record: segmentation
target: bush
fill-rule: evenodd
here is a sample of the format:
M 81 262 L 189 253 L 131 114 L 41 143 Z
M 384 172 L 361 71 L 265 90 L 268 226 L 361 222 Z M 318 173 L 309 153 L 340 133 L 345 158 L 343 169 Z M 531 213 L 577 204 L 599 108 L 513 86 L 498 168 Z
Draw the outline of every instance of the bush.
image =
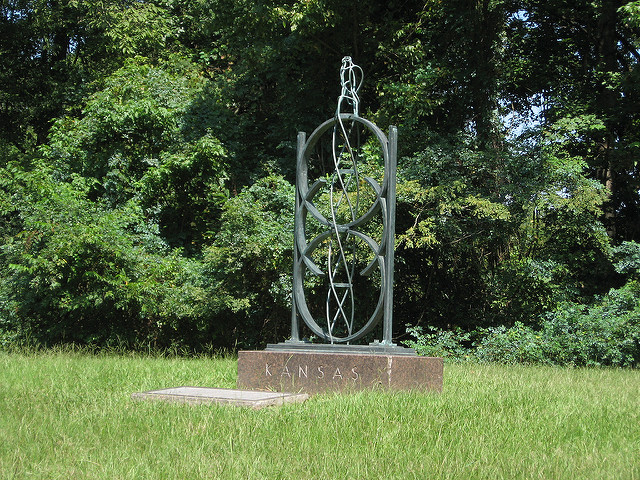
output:
M 573 303 L 566 303 L 544 317 L 539 331 L 519 323 L 511 328 L 499 327 L 487 330 L 476 348 L 475 355 L 479 360 L 509 363 L 545 363 L 554 365 L 635 367 L 640 363 L 640 283 L 631 282 L 619 289 L 613 289 L 596 304 L 588 307 Z
M 502 326 L 487 329 L 482 332 L 482 338 L 476 346 L 474 353 L 475 358 L 481 361 L 491 361 L 503 363 L 546 363 L 541 336 L 530 327 L 525 325 L 520 322 L 516 322 L 513 327 L 509 328 Z
M 442 357 L 448 360 L 455 361 L 459 361 L 468 360 L 472 353 L 468 345 L 471 338 L 471 334 L 459 328 L 452 330 L 445 330 L 432 326 L 426 327 L 432 333 L 425 333 L 422 327 L 416 326 L 407 328 L 407 333 L 415 337 L 417 340 L 409 340 L 404 342 L 405 345 L 416 350 L 419 355 L 435 357 Z
M 43 167 L 35 172 L 3 171 L 13 178 L 12 207 L 4 212 L 14 226 L 1 231 L 6 241 L 0 248 L 0 342 L 29 340 L 43 344 L 70 343 L 101 346 L 114 344 L 133 346 L 148 344 L 164 347 L 176 343 L 194 343 L 207 326 L 201 315 L 204 295 L 199 283 L 199 263 L 181 256 L 178 252 L 169 250 L 159 237 L 157 226 L 146 222 L 142 210 L 132 202 L 116 209 L 103 209 L 99 203 L 87 199 L 88 186 L 80 178 L 71 183 L 53 181 Z
M 220 230 L 216 236 L 213 245 L 204 249 L 204 280 L 208 294 L 207 306 L 210 317 L 216 319 L 213 328 L 216 338 L 221 338 L 228 348 L 260 347 L 267 343 L 284 340 L 290 332 L 291 302 L 291 276 L 293 268 L 293 226 L 295 194 L 295 187 L 279 176 L 271 176 L 260 180 L 226 203 L 222 216 Z
M 640 363 L 640 282 L 631 281 L 619 289 L 613 289 L 590 307 L 574 303 L 565 303 L 553 311 L 546 314 L 537 329 L 517 321 L 511 328 L 501 326 L 467 332 L 457 328 L 453 330 L 442 330 L 435 327 L 428 327 L 431 333 L 426 333 L 419 327 L 406 329 L 415 339 L 403 343 L 413 348 L 421 355 L 439 356 L 451 361 L 473 359 L 483 362 L 492 362 L 512 364 L 544 364 L 560 366 L 589 366 L 637 367 Z

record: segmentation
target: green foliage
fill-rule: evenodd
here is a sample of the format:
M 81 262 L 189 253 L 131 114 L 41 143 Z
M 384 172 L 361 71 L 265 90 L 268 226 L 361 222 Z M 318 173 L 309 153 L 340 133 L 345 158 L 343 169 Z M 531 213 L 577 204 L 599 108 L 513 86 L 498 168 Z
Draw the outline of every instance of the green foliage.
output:
M 169 251 L 145 219 L 142 210 L 133 203 L 128 203 L 119 208 L 106 210 L 86 197 L 90 186 L 79 176 L 71 183 L 54 182 L 45 167 L 33 172 L 25 173 L 18 170 L 4 170 L 3 174 L 11 175 L 13 186 L 11 211 L 5 209 L 4 213 L 17 217 L 14 231 L 4 230 L 4 242 L 0 251 L 4 277 L 0 287 L 2 330 L 21 339 L 27 338 L 44 344 L 71 343 L 99 345 L 118 344 L 133 346 L 141 344 L 170 345 L 174 342 L 198 342 L 198 332 L 209 327 L 198 313 L 204 301 L 204 292 L 199 286 L 199 272 L 197 264 Z
M 471 334 L 458 327 L 452 330 L 444 330 L 437 327 L 427 327 L 431 333 L 425 333 L 421 326 L 407 328 L 407 333 L 416 339 L 402 342 L 409 347 L 415 349 L 418 355 L 444 358 L 447 363 L 467 360 L 471 357 L 468 345 L 471 339 Z
M 212 244 L 204 250 L 205 279 L 210 297 L 211 316 L 215 318 L 215 328 L 218 335 L 224 337 L 229 347 L 245 347 L 283 340 L 286 336 L 290 325 L 291 293 L 291 274 L 293 267 L 293 216 L 295 188 L 280 176 L 263 178 L 226 203 L 221 218 L 221 227 Z
M 510 246 L 518 220 L 518 209 L 507 201 L 509 192 L 498 173 L 509 165 L 509 158 L 498 159 L 476 149 L 472 140 L 461 137 L 464 147 L 433 137 L 432 145 L 412 158 L 403 159 L 399 170 L 397 221 L 398 242 L 396 276 L 396 307 L 401 313 L 395 317 L 420 319 L 434 326 L 480 324 L 491 321 L 487 314 L 491 300 L 487 294 L 492 274 L 503 259 L 508 257 Z
M 496 324 L 510 325 L 516 322 L 535 323 L 539 315 L 547 311 L 555 309 L 559 303 L 575 297 L 577 289 L 570 278 L 570 269 L 568 265 L 553 260 L 540 258 L 519 258 L 515 255 L 496 268 L 493 276 L 488 279 L 487 286 L 491 296 L 487 298 L 491 314 Z
M 596 306 L 628 281 L 638 281 L 637 243 L 640 238 L 640 75 L 638 2 L 579 1 L 570 8 L 558 1 L 415 1 L 401 2 L 217 0 L 87 1 L 13 0 L 0 7 L 0 313 L 0 336 L 7 341 L 42 324 L 43 340 L 65 338 L 77 322 L 78 341 L 110 342 L 114 336 L 198 345 L 206 337 L 226 345 L 255 345 L 283 337 L 288 321 L 292 193 L 296 131 L 310 132 L 333 113 L 339 89 L 337 69 L 344 54 L 363 67 L 362 112 L 381 126 L 400 127 L 395 304 L 397 335 L 414 324 L 434 326 L 432 342 L 446 344 L 449 331 L 503 326 L 514 335 L 531 341 L 569 305 L 591 305 L 584 314 L 597 324 Z M 367 161 L 365 167 L 378 179 L 381 166 Z M 609 352 L 605 362 L 626 364 Z
M 156 58 L 166 53 L 171 47 L 171 40 L 175 40 L 175 19 L 161 2 L 138 2 L 134 1 L 116 2 L 115 1 L 86 2 L 87 13 L 86 26 L 101 33 L 104 39 L 104 46 L 107 53 L 131 57 L 138 55 Z M 71 3 L 82 3 L 77 0 Z
M 79 118 L 68 116 L 60 118 L 52 127 L 50 142 L 41 150 L 62 179 L 74 173 L 94 180 L 90 197 L 103 199 L 109 206 L 118 207 L 133 198 L 147 210 L 147 214 L 156 216 L 163 234 L 172 246 L 184 248 L 189 253 L 198 252 L 212 228 L 227 194 L 224 182 L 226 177 L 227 152 L 212 132 L 217 126 L 214 113 L 192 106 L 201 98 L 208 83 L 191 64 L 177 57 L 156 67 L 143 58 L 135 58 L 104 80 L 103 88 L 89 98 Z
M 487 331 L 486 335 L 478 345 L 475 354 L 479 360 L 513 363 L 544 363 L 553 365 L 634 367 L 640 365 L 640 304 L 638 300 L 640 292 L 638 283 L 630 283 L 623 288 L 611 291 L 597 304 L 587 308 L 577 304 L 563 304 L 556 310 L 546 315 L 539 330 L 518 323 L 511 328 L 499 327 Z
M 458 137 L 458 145 L 432 136 L 428 148 L 411 158 L 403 159 L 400 166 L 398 192 L 397 302 L 403 318 L 415 318 L 441 328 L 455 325 L 470 329 L 474 327 L 503 324 L 508 326 L 517 321 L 534 325 L 538 316 L 557 307 L 558 303 L 605 292 L 616 283 L 610 257 L 609 238 L 601 221 L 607 193 L 600 183 L 585 176 L 586 164 L 580 158 L 568 156 L 561 148 L 565 141 L 558 138 L 539 145 L 505 143 L 501 150 L 493 153 L 481 150 L 472 137 Z
M 545 314 L 537 328 L 517 322 L 511 327 L 501 326 L 478 330 L 471 333 L 456 329 L 446 330 L 430 327 L 433 333 L 425 334 L 421 328 L 412 328 L 407 331 L 416 339 L 403 342 L 422 355 L 437 355 L 453 361 L 473 359 L 483 362 L 534 364 L 544 364 L 562 366 L 596 366 L 637 367 L 640 363 L 640 285 L 634 281 L 619 289 L 613 289 L 593 305 L 587 306 L 574 303 L 563 303 L 553 311 Z
M 613 248 L 613 253 L 615 260 L 615 265 L 616 272 L 627 275 L 629 277 L 635 280 L 640 280 L 640 244 L 633 242 L 624 242 L 620 245 Z

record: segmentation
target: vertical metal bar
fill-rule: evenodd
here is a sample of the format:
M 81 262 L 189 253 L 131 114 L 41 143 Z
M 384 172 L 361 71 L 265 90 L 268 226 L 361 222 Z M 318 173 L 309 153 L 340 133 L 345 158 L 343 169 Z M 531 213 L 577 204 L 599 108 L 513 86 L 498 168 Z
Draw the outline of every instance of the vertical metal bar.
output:
M 294 240 L 293 263 L 293 272 L 294 286 L 299 270 L 297 267 L 299 260 L 299 247 L 296 232 L 298 227 L 299 217 L 299 212 L 301 207 L 300 196 L 300 188 L 299 184 L 301 180 L 300 176 L 301 170 L 301 162 L 305 162 L 304 155 L 304 148 L 306 141 L 306 132 L 298 132 L 297 143 L 296 174 L 295 210 L 294 215 Z M 291 342 L 299 342 L 299 323 L 296 305 L 296 293 L 294 288 L 292 288 L 292 306 L 291 329 Z
M 389 345 L 393 344 L 392 338 L 393 332 L 392 324 L 393 322 L 393 292 L 394 270 L 395 227 L 396 205 L 396 183 L 397 161 L 397 128 L 394 126 L 390 126 L 389 133 L 389 164 L 388 177 L 387 202 L 388 208 L 387 212 L 388 218 L 387 217 L 386 248 L 385 256 L 386 274 L 385 297 L 385 303 L 383 323 L 383 343 Z

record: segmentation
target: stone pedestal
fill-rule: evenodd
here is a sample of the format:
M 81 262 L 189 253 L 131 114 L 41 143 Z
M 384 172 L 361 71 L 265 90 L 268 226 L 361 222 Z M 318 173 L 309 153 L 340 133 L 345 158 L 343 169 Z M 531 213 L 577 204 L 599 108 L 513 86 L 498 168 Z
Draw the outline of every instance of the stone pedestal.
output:
M 327 391 L 353 391 L 365 389 L 376 389 L 441 391 L 443 384 L 443 358 L 408 355 L 350 353 L 325 353 L 294 351 L 239 351 L 237 388 L 286 392 L 320 393 Z

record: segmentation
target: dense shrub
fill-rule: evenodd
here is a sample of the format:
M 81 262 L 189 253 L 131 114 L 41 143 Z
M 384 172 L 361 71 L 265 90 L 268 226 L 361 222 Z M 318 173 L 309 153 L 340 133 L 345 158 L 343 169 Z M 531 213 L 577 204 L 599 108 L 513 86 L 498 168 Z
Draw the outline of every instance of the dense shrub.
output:
M 426 328 L 432 333 L 426 333 L 423 328 L 419 326 L 407 328 L 407 333 L 416 338 L 404 342 L 405 345 L 416 350 L 419 355 L 438 357 L 442 357 L 450 361 L 458 361 L 470 358 L 472 352 L 469 348 L 469 342 L 472 335 L 459 328 L 451 330 L 445 330 L 432 326 Z
M 442 330 L 431 328 L 432 333 L 425 334 L 420 328 L 407 329 L 416 339 L 404 342 L 423 355 L 441 356 L 452 361 L 467 359 L 505 363 L 534 363 L 569 366 L 601 366 L 634 367 L 640 365 L 640 283 L 633 280 L 620 289 L 613 289 L 592 306 L 586 306 L 574 303 L 566 303 L 544 316 L 538 329 L 518 322 L 511 327 L 499 326 L 468 333 L 459 330 Z
M 116 344 L 132 346 L 150 343 L 159 346 L 196 341 L 196 332 L 205 328 L 198 312 L 204 295 L 198 285 L 200 277 L 198 263 L 168 249 L 158 235 L 158 227 L 148 223 L 141 209 L 131 202 L 117 209 L 102 209 L 101 204 L 87 199 L 88 185 L 80 179 L 70 183 L 54 181 L 43 166 L 34 172 L 5 169 L 3 173 L 10 176 L 13 184 L 12 205 L 5 204 L 5 214 L 15 225 L 14 229 L 4 228 L 5 241 L 0 248 L 0 264 L 3 276 L 0 286 L 0 326 L 3 340 L 28 338 L 42 344 L 67 343 L 101 345 Z
M 262 179 L 227 202 L 221 219 L 221 227 L 212 245 L 204 250 L 204 280 L 208 294 L 207 304 L 215 338 L 230 348 L 257 346 L 270 342 L 284 340 L 289 332 L 291 301 L 291 274 L 293 267 L 293 216 L 295 187 L 278 175 Z
M 639 284 L 633 282 L 618 290 L 613 290 L 594 306 L 586 307 L 576 304 L 565 304 L 545 316 L 540 329 L 536 330 L 530 327 L 518 324 L 508 329 L 501 327 L 490 329 L 477 346 L 475 353 L 477 359 L 510 363 L 545 363 L 557 365 L 592 366 L 637 366 L 640 362 L 640 315 Z

